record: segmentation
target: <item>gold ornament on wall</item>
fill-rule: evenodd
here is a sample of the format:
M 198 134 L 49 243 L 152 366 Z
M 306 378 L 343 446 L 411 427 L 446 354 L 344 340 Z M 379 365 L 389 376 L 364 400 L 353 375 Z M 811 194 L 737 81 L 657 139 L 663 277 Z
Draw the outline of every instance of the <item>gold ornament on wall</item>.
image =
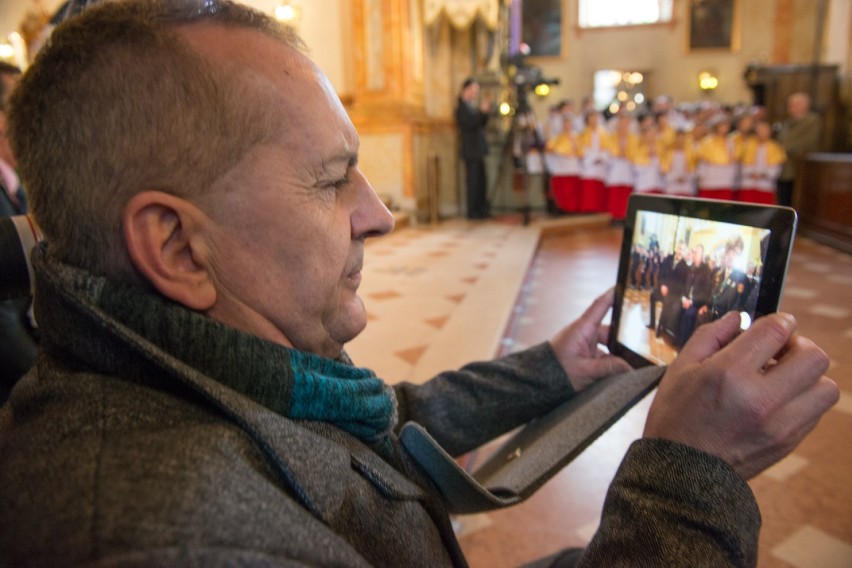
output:
M 717 88 L 719 84 L 719 80 L 715 72 L 708 70 L 702 70 L 698 76 L 698 83 L 701 90 L 705 92 L 711 92 Z
M 424 7 L 424 20 L 427 26 L 432 26 L 443 14 L 447 17 L 453 27 L 460 29 L 468 29 L 478 17 L 489 29 L 493 30 L 497 28 L 499 15 L 499 0 L 425 0 Z

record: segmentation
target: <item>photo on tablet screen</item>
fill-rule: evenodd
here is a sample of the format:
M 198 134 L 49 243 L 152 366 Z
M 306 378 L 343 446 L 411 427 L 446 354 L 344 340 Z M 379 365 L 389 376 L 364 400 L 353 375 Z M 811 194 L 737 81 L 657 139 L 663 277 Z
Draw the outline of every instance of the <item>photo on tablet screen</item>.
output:
M 697 328 L 732 311 L 740 312 L 742 330 L 748 328 L 756 317 L 777 309 L 795 224 L 795 212 L 776 207 L 762 208 L 722 202 L 713 204 L 696 200 L 664 199 L 658 202 L 644 197 L 638 206 L 634 203 L 625 230 L 611 340 L 618 354 L 637 355 L 643 364 L 669 364 Z

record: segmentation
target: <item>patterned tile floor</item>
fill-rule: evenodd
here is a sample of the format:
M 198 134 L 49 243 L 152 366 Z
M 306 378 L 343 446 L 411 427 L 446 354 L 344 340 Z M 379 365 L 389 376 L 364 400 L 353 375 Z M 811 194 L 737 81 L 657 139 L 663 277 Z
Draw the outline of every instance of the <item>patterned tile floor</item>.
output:
M 575 318 L 600 293 L 614 282 L 621 231 L 604 223 L 590 224 L 587 230 L 571 233 L 572 217 L 555 222 L 568 228 L 558 235 L 550 221 L 535 221 L 526 228 L 512 219 L 481 223 L 449 222 L 433 227 L 406 227 L 368 245 L 362 293 L 371 320 L 366 331 L 348 347 L 356 363 L 374 368 L 387 381 L 424 381 L 438 371 L 538 343 Z M 832 361 L 829 373 L 841 386 L 841 400 L 794 453 L 750 482 L 763 512 L 759 568 L 852 568 L 852 445 L 848 440 L 852 420 L 852 257 L 803 238 L 797 240 L 781 308 L 796 315 L 802 332 L 824 348 Z M 527 502 L 507 510 L 458 519 L 462 545 L 473 567 L 512 567 L 568 546 L 582 546 L 594 533 L 607 486 L 629 444 L 640 435 L 652 395 L 638 405 Z
M 357 363 L 370 367 L 389 382 L 407 381 L 420 382 L 445 369 L 460 366 L 475 359 L 492 358 L 501 338 L 518 289 L 534 253 L 540 231 L 530 227 L 492 223 L 466 224 L 443 224 L 437 228 L 421 227 L 401 229 L 367 246 L 363 283 L 360 292 L 367 308 L 369 322 L 366 330 L 346 348 Z

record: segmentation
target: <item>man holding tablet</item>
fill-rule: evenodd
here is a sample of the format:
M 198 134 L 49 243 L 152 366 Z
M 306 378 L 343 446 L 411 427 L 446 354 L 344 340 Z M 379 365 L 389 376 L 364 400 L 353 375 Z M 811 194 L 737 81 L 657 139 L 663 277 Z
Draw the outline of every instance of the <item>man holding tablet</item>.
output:
M 390 231 L 393 220 L 358 167 L 359 138 L 332 87 L 289 30 L 239 4 L 213 0 L 135 0 L 100 4 L 59 25 L 11 98 L 10 133 L 45 241 L 33 253 L 36 313 L 43 333 L 36 366 L 21 380 L 0 412 L 0 548 L 4 563 L 13 566 L 466 566 L 446 512 L 454 506 L 399 437 L 403 420 L 418 421 L 452 456 L 463 453 L 583 393 L 629 366 L 598 348 L 608 334 L 601 322 L 614 300 L 609 291 L 551 341 L 512 356 L 442 374 L 423 385 L 399 384 L 392 389 L 368 370 L 353 366 L 342 349 L 368 322 L 358 291 L 366 239 Z M 664 375 L 642 438 L 632 446 L 610 488 L 598 532 L 585 550 L 545 561 L 553 566 L 753 566 L 761 515 L 745 481 L 789 453 L 839 397 L 836 385 L 822 375 L 828 363 L 823 351 L 797 334 L 793 317 L 773 313 L 740 335 L 740 318 L 731 315 L 699 328 Z

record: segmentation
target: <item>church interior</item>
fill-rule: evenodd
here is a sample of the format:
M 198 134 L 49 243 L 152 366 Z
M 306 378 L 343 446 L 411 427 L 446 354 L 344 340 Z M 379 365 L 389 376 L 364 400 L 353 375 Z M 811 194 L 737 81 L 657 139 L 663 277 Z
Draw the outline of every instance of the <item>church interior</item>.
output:
M 626 106 L 632 112 L 664 98 L 676 105 L 761 107 L 772 124 L 784 121 L 789 95 L 805 91 L 822 123 L 822 139 L 797 172 L 792 199 L 800 220 L 780 308 L 796 316 L 800 331 L 823 348 L 831 360 L 828 375 L 840 385 L 841 398 L 795 452 L 749 482 L 763 514 L 758 564 L 759 568 L 852 568 L 852 445 L 844 441 L 852 429 L 852 34 L 852 1 L 843 0 L 670 0 L 612 2 L 608 21 L 590 6 L 599 0 L 242 0 L 296 28 L 346 108 L 360 136 L 359 166 L 397 220 L 393 233 L 368 242 L 361 294 L 370 320 L 365 331 L 346 348 L 351 358 L 389 382 L 424 382 L 440 371 L 537 345 L 580 315 L 593 299 L 615 284 L 624 226 L 605 212 L 565 213 L 548 206 L 548 177 L 526 164 L 513 143 L 521 103 L 546 137 L 548 116 L 559 101 L 589 99 L 600 113 Z M 570 546 L 584 546 L 595 532 L 607 487 L 630 443 L 641 436 L 652 392 L 526 502 L 505 509 L 454 518 L 454 525 L 471 567 L 515 567 Z M 461 83 L 474 76 L 495 106 L 486 131 L 490 149 L 485 159 L 491 215 L 486 221 L 465 219 L 465 178 L 454 114 Z M 23 66 L 49 31 L 49 17 L 62 6 L 62 0 L 4 0 L 0 6 L 0 59 Z M 697 25 L 706 7 L 727 11 L 714 34 Z M 494 442 L 459 460 L 462 466 L 472 470 L 498 446 Z M 639 15 L 639 5 L 651 8 L 652 20 Z

